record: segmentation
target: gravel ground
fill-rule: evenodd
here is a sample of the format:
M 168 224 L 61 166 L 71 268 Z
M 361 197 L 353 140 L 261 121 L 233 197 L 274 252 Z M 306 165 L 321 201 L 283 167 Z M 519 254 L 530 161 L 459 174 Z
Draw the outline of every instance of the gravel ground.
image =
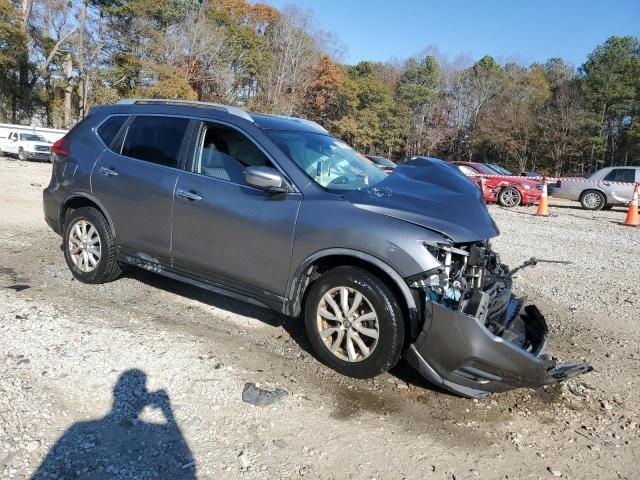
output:
M 458 398 L 430 387 L 404 365 L 376 379 L 359 381 L 341 377 L 318 363 L 312 356 L 301 325 L 297 321 L 137 270 L 109 285 L 85 286 L 72 279 L 59 248 L 60 240 L 42 221 L 41 191 L 48 181 L 51 165 L 0 159 L 0 478 L 164 478 L 237 478 L 408 479 L 515 478 L 636 479 L 640 453 L 640 381 L 638 247 L 640 230 L 617 225 L 624 220 L 624 210 L 589 213 L 570 203 L 552 203 L 552 217 L 538 219 L 531 208 L 490 209 L 503 234 L 493 244 L 512 267 L 531 257 L 571 261 L 571 265 L 543 264 L 522 271 L 516 289 L 544 309 L 552 330 L 549 352 L 561 358 L 590 359 L 596 371 L 558 386 L 535 390 L 520 390 L 477 401 Z M 289 395 L 270 406 L 252 406 L 241 400 L 247 382 L 269 389 L 283 388 Z

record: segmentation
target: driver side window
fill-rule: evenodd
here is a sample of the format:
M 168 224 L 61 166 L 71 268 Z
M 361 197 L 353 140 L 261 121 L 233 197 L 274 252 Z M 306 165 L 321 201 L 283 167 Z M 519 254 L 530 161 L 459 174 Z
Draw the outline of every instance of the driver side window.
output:
M 242 185 L 246 185 L 244 174 L 244 169 L 249 166 L 264 166 L 273 167 L 272 163 L 260 149 L 246 136 L 240 132 L 230 127 L 209 123 L 203 125 L 195 152 L 192 170 L 193 172 Z

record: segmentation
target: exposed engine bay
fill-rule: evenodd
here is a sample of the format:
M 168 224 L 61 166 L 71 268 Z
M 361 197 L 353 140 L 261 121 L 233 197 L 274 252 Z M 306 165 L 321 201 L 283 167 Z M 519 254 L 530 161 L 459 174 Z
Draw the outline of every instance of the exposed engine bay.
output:
M 547 339 L 548 330 L 545 318 L 535 305 L 528 305 L 525 298 L 518 298 L 512 294 L 514 273 L 522 268 L 545 260 L 532 259 L 512 271 L 502 263 L 487 241 L 465 244 L 446 245 L 442 244 L 424 246 L 442 266 L 407 279 L 409 287 L 423 291 L 425 325 L 406 356 L 410 363 L 432 381 L 465 396 L 478 397 L 491 393 L 526 386 L 532 387 L 555 383 L 592 370 L 589 364 L 572 362 L 561 364 L 543 354 Z

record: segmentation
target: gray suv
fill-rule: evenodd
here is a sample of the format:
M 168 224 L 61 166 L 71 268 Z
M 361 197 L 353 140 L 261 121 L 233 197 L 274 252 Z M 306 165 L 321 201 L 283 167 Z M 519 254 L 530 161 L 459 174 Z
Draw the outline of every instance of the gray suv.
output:
M 512 274 L 491 249 L 488 240 L 499 233 L 476 186 L 453 167 L 437 159 L 417 158 L 399 165 L 390 176 L 315 123 L 297 118 L 248 113 L 233 107 L 210 103 L 134 99 L 95 109 L 53 147 L 53 171 L 50 184 L 44 191 L 45 219 L 62 238 L 65 260 L 77 280 L 91 284 L 113 281 L 120 275 L 122 265 L 133 265 L 210 290 L 268 307 L 291 316 L 304 318 L 309 339 L 319 359 L 342 374 L 360 378 L 371 377 L 394 367 L 403 355 L 427 380 L 461 395 L 475 397 L 516 387 L 548 385 L 591 369 L 587 364 L 558 364 L 543 354 L 548 330 L 541 312 L 511 294 Z

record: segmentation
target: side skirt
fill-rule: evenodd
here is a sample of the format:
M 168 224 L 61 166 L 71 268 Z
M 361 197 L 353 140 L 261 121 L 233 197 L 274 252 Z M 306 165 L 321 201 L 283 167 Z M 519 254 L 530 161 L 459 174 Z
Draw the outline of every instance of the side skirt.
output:
M 183 269 L 168 265 L 168 259 L 159 259 L 143 253 L 135 252 L 125 247 L 119 247 L 118 261 L 188 284 L 219 294 L 261 307 L 277 311 L 286 314 L 284 307 L 286 303 L 285 298 L 265 291 L 255 292 L 251 286 L 240 285 L 236 282 L 232 285 L 226 282 L 219 276 L 205 276 L 195 271 Z

